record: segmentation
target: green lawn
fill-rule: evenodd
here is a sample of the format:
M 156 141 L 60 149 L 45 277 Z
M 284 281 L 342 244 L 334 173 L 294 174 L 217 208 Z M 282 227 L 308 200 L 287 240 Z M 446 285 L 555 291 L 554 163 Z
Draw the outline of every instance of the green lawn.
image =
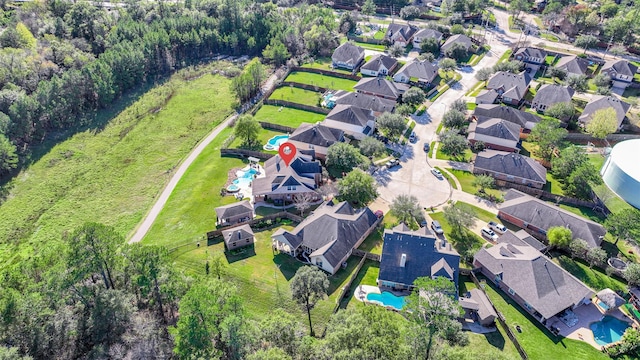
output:
M 386 29 L 380 29 L 373 35 L 374 39 L 380 40 L 384 39 L 386 33 Z
M 457 190 L 457 186 L 455 182 L 451 176 L 441 168 L 439 167 L 435 167 L 435 169 L 439 170 L 445 178 L 448 181 L 452 188 Z
M 353 73 L 351 71 L 337 68 L 332 68 L 332 61 L 330 57 L 322 57 L 320 58 L 315 58 L 312 63 L 304 63 L 301 67 L 306 68 L 310 68 L 321 69 L 340 73 L 349 74 Z
M 205 135 L 231 113 L 234 100 L 229 91 L 230 80 L 224 77 L 211 75 L 212 66 L 201 69 L 203 75 L 192 81 L 184 81 L 179 74 L 144 94 L 130 94 L 112 105 L 111 112 L 100 113 L 102 121 L 99 127 L 81 131 L 54 146 L 20 174 L 9 185 L 9 196 L 0 206 L 0 239 L 11 239 L 0 244 L 0 266 L 18 264 L 22 256 L 31 256 L 48 243 L 59 241 L 62 234 L 70 232 L 87 221 L 100 222 L 112 226 L 123 235 L 130 234 L 148 210 L 180 162 Z
M 473 180 L 474 182 L 476 176 L 470 172 L 461 170 L 449 169 L 450 172 L 457 178 L 460 183 L 462 187 L 462 191 L 475 195 L 478 191 L 477 187 L 473 185 Z M 496 189 L 485 189 L 486 193 L 501 198 L 503 194 L 500 190 Z
M 588 286 L 597 291 L 607 288 L 614 290 L 621 290 L 626 291 L 627 286 L 624 282 L 614 279 L 599 269 L 593 268 L 589 268 L 589 266 L 580 260 L 574 260 L 565 255 L 561 255 L 552 259 L 552 260 L 583 282 Z
M 456 157 L 451 156 L 445 153 L 441 150 L 441 146 L 439 146 L 437 150 L 436 157 L 437 159 L 444 160 L 449 160 L 461 162 L 470 162 L 473 154 L 471 150 L 470 149 L 466 149 L 464 153 L 464 154 L 456 156 Z
M 511 49 L 507 49 L 504 54 L 501 56 L 497 62 L 498 63 L 500 63 L 508 60 L 512 54 L 512 50 Z
M 573 213 L 591 220 L 595 222 L 601 223 L 605 222 L 601 214 L 594 212 L 591 208 L 576 206 L 560 203 L 560 208 L 564 209 Z
M 485 289 L 494 306 L 504 315 L 507 324 L 512 330 L 519 342 L 525 350 L 529 358 L 533 360 L 562 359 L 588 360 L 609 359 L 609 357 L 585 342 L 555 336 L 552 334 L 505 294 L 501 290 L 497 289 L 486 278 L 480 277 L 486 280 L 486 284 Z M 521 326 L 522 332 L 515 331 L 515 325 Z
M 238 138 L 236 137 L 234 141 L 229 145 L 229 148 L 244 149 L 266 152 L 271 153 L 277 153 L 277 151 L 268 151 L 263 149 L 263 146 L 273 137 L 280 135 L 285 135 L 285 133 L 273 130 L 261 129 L 258 135 L 258 140 L 250 146 L 246 146 L 244 139 Z
M 467 229 L 464 229 L 462 236 L 454 233 L 452 228 L 445 219 L 443 212 L 436 212 L 434 213 L 429 213 L 429 215 L 433 220 L 437 220 L 441 225 L 447 239 L 452 242 L 453 246 L 461 255 L 469 251 L 475 253 L 487 242 L 478 235 Z
M 355 291 L 357 291 L 358 286 L 363 285 L 377 286 L 377 279 L 380 271 L 379 267 L 380 263 L 372 260 L 366 260 L 358 275 L 353 282 L 350 290 L 341 302 L 341 308 L 356 307 L 361 307 L 366 306 L 365 304 L 354 297 Z
M 474 213 L 475 217 L 485 222 L 493 221 L 500 223 L 501 221 L 497 219 L 496 215 L 488 211 L 468 203 L 458 201 L 456 204 L 457 207 L 464 208 Z
M 263 105 L 254 116 L 255 120 L 266 122 L 297 128 L 301 123 L 315 123 L 323 120 L 327 115 L 307 111 L 283 107 L 268 105 Z
M 554 42 L 559 42 L 559 38 L 555 35 L 550 33 L 541 32 L 540 35 L 541 38 Z
M 544 185 L 543 190 L 549 192 L 559 195 L 564 195 L 564 192 L 559 181 L 552 175 L 550 171 L 548 171 L 546 175 L 546 177 L 547 183 Z
M 352 80 L 346 79 L 314 73 L 294 71 L 284 80 L 287 81 L 296 82 L 306 84 L 337 90 L 353 91 L 353 87 L 357 82 Z
M 269 98 L 271 100 L 276 100 L 274 101 L 282 100 L 306 105 L 313 106 L 319 106 L 320 101 L 321 97 L 321 93 L 313 91 L 298 88 L 294 87 L 280 87 L 273 92 Z

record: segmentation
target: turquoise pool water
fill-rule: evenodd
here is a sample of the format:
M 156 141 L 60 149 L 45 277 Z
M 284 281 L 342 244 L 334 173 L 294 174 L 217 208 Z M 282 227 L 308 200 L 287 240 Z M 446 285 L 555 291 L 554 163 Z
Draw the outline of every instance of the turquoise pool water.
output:
M 273 150 L 271 151 L 278 150 L 278 149 L 280 145 L 288 140 L 289 136 L 290 135 L 277 135 L 268 140 L 266 144 L 262 147 L 266 150 Z
M 609 306 L 605 303 L 601 301 L 598 301 L 597 304 L 599 307 L 606 311 L 610 310 L 609 309 Z
M 246 171 L 239 171 L 236 173 L 237 177 L 232 183 L 238 187 L 245 186 L 245 187 L 249 185 L 253 180 L 254 179 L 254 175 L 258 173 L 258 171 L 257 170 L 252 168 Z
M 590 326 L 594 336 L 595 342 L 600 345 L 605 345 L 619 341 L 627 328 L 629 327 L 629 324 L 614 317 L 610 316 L 604 316 L 601 321 L 592 323 Z
M 367 300 L 380 303 L 385 306 L 390 306 L 398 310 L 402 309 L 405 303 L 405 297 L 401 296 L 397 296 L 389 292 L 383 292 L 380 294 L 374 293 L 370 293 L 366 295 Z

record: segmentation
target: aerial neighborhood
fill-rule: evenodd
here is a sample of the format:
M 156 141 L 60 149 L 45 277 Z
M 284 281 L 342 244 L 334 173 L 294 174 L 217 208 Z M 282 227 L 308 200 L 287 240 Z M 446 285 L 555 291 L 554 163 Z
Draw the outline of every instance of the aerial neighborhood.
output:
M 306 359 L 640 359 L 640 165 L 640 70 L 639 3 L 608 1 L 422 1 L 390 0 L 299 1 L 87 2 L 0 2 L 0 276 L 0 358 L 17 359 Z

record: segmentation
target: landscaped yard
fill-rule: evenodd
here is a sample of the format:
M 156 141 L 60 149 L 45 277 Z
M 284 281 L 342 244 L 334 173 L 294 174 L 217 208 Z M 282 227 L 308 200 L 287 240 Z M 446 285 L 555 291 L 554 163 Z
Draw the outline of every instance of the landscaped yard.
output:
M 473 185 L 476 176 L 470 172 L 461 170 L 449 169 L 450 172 L 457 178 L 460 183 L 462 187 L 462 191 L 475 195 L 478 191 L 477 187 Z M 495 189 L 485 189 L 486 193 L 494 196 L 500 198 L 503 196 L 502 191 Z
M 464 153 L 464 154 L 453 157 L 447 154 L 442 151 L 441 146 L 438 146 L 437 152 L 436 154 L 436 158 L 442 160 L 449 160 L 461 162 L 470 162 L 473 155 L 472 151 L 470 149 L 466 149 Z
M 525 350 L 529 358 L 533 360 L 561 359 L 590 360 L 603 360 L 610 358 L 596 349 L 592 346 L 584 342 L 561 337 L 557 337 L 552 334 L 505 294 L 500 290 L 496 289 L 490 282 L 483 277 L 480 278 L 486 281 L 485 289 L 494 306 L 504 315 L 507 324 L 512 330 L 519 342 Z M 520 326 L 522 333 L 515 330 L 516 324 Z
M 298 88 L 294 87 L 280 87 L 273 92 L 269 98 L 271 100 L 276 100 L 274 101 L 282 100 L 306 105 L 313 106 L 319 106 L 321 99 L 321 93 L 313 91 Z
M 546 177 L 547 183 L 544 185 L 543 190 L 554 194 L 560 195 L 564 195 L 564 192 L 559 181 L 552 175 L 550 171 L 548 171 L 546 175 Z
M 305 63 L 300 67 L 307 68 L 313 68 L 320 69 L 337 72 L 347 74 L 351 74 L 352 72 L 348 70 L 337 68 L 332 68 L 332 61 L 330 57 L 323 57 L 321 58 L 317 58 L 311 63 Z
M 583 282 L 591 288 L 597 291 L 607 288 L 614 290 L 621 290 L 626 291 L 626 283 L 615 279 L 609 276 L 599 269 L 593 268 L 589 268 L 589 266 L 580 260 L 575 260 L 565 255 L 554 256 L 552 260 Z
M 464 233 L 460 236 L 454 233 L 452 228 L 445 219 L 443 212 L 437 212 L 433 213 L 429 213 L 429 215 L 433 220 L 437 220 L 441 225 L 447 239 L 452 242 L 453 246 L 461 255 L 475 253 L 487 242 L 480 237 L 480 236 L 467 229 L 464 229 Z M 461 258 L 461 266 L 463 261 Z
M 337 90 L 353 91 L 353 87 L 357 82 L 352 80 L 346 79 L 314 73 L 297 71 L 292 71 L 285 81 L 295 82 Z
M 296 128 L 303 123 L 315 123 L 323 120 L 327 115 L 307 111 L 283 107 L 268 105 L 263 105 L 254 116 L 255 120 Z
M 285 133 L 277 131 L 265 129 L 261 129 L 258 135 L 258 139 L 256 143 L 253 143 L 251 147 L 249 147 L 245 144 L 245 140 L 237 137 L 234 140 L 231 144 L 229 144 L 228 148 L 233 148 L 238 149 L 238 148 L 271 153 L 275 154 L 278 151 L 268 151 L 263 149 L 263 146 L 273 137 L 280 135 L 286 135 Z

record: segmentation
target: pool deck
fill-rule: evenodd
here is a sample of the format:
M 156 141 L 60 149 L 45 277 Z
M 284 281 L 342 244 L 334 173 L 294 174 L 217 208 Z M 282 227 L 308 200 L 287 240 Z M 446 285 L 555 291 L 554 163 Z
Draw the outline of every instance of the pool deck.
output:
M 256 178 L 261 178 L 266 176 L 265 171 L 263 167 L 259 165 L 254 165 L 253 167 L 249 165 L 248 165 L 238 171 L 240 171 L 245 172 L 250 170 L 252 168 L 258 170 L 258 173 L 256 174 Z M 252 200 L 253 199 L 252 192 L 251 182 L 246 186 L 239 186 L 239 190 L 238 193 L 242 193 L 244 196 L 244 198 L 248 198 Z M 236 174 L 236 179 L 238 176 L 236 172 Z
M 548 324 L 554 327 L 558 327 L 560 330 L 560 335 L 569 338 L 585 342 L 591 345 L 595 348 L 601 350 L 603 346 L 596 343 L 590 325 L 591 323 L 600 321 L 604 315 L 612 316 L 633 325 L 636 323 L 618 309 L 613 310 L 606 313 L 593 302 L 586 305 L 583 305 L 573 310 L 573 311 L 578 318 L 578 323 L 574 326 L 570 328 L 565 325 L 561 320 L 556 317 L 550 319 Z
M 395 291 L 392 291 L 388 289 L 381 290 L 378 286 L 365 285 L 359 285 L 354 292 L 354 295 L 357 300 L 365 303 L 366 304 L 372 304 L 382 306 L 388 309 L 395 311 L 400 311 L 392 306 L 386 306 L 379 302 L 375 301 L 371 301 L 367 299 L 367 295 L 371 293 L 380 294 L 384 291 L 385 292 L 389 292 L 397 296 L 405 296 L 406 294 Z

